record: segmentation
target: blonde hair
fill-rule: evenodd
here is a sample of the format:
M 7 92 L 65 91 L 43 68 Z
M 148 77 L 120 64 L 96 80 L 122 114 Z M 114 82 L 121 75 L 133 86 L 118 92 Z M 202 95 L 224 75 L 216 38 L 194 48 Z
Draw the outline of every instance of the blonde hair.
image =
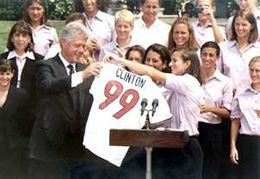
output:
M 129 22 L 130 25 L 133 29 L 134 25 L 135 17 L 133 13 L 130 11 L 126 9 L 122 9 L 122 10 L 117 11 L 115 15 L 115 24 L 120 20 L 122 20 L 128 22 Z
M 179 24 L 183 24 L 187 26 L 189 34 L 188 44 L 186 48 L 188 49 L 195 50 L 195 51 L 199 49 L 199 45 L 195 37 L 195 35 L 194 30 L 189 18 L 185 17 L 180 17 L 175 20 L 172 25 L 170 31 L 168 35 L 168 50 L 172 53 L 177 47 L 176 42 L 174 42 L 173 37 L 173 33 L 175 29 L 175 27 Z
M 249 63 L 249 68 L 253 63 L 260 62 L 260 56 L 256 56 L 252 58 Z

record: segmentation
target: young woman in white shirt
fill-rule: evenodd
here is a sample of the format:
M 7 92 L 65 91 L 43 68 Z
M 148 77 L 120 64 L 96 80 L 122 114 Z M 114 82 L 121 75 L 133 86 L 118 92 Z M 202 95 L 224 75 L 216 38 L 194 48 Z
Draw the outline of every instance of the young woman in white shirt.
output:
M 246 10 L 241 10 L 237 12 L 233 19 L 232 26 L 232 32 L 230 40 L 222 42 L 219 44 L 222 53 L 219 62 L 218 67 L 221 72 L 225 75 L 231 78 L 234 84 L 234 93 L 244 89 L 250 84 L 249 70 L 248 65 L 250 60 L 255 56 L 260 55 L 260 43 L 257 41 L 259 36 L 257 28 L 257 24 L 254 15 L 250 12 Z
M 203 76 L 203 82 L 202 87 L 205 93 L 205 103 L 201 107 L 201 115 L 202 117 L 199 123 L 199 130 L 200 134 L 198 138 L 202 148 L 204 156 L 203 171 L 203 179 L 218 179 L 221 175 L 221 165 L 224 157 L 226 159 L 226 155 L 224 156 L 224 148 L 226 143 L 223 137 L 225 130 L 224 125 L 229 121 L 229 117 L 231 108 L 231 104 L 233 97 L 233 87 L 231 79 L 222 74 L 216 67 L 216 64 L 220 54 L 220 49 L 217 43 L 213 41 L 208 41 L 202 45 L 200 55 L 202 64 Z
M 30 24 L 32 30 L 33 38 L 35 45 L 34 50 L 35 52 L 40 54 L 43 56 L 45 56 L 51 47 L 54 46 L 54 47 L 59 44 L 58 36 L 55 28 L 50 26 L 47 22 L 48 18 L 47 17 L 47 5 L 45 4 L 46 0 L 26 0 L 24 3 L 24 9 L 23 20 Z
M 169 65 L 171 69 L 171 73 L 164 73 L 152 67 L 144 65 L 124 59 L 112 54 L 106 56 L 104 60 L 116 62 L 135 70 L 135 72 L 141 75 L 148 75 L 155 81 L 157 81 L 164 85 L 170 92 L 170 97 L 168 101 L 173 117 L 170 122 L 169 127 L 174 129 L 187 130 L 190 137 L 188 144 L 182 149 L 172 149 L 165 150 L 162 160 L 163 169 L 158 177 L 171 178 L 201 178 L 202 170 L 203 155 L 200 144 L 197 139 L 198 133 L 198 122 L 200 119 L 200 107 L 203 103 L 203 98 L 204 94 L 201 85 L 201 72 L 199 59 L 196 52 L 187 50 L 173 51 L 171 62 Z
M 251 80 L 251 85 L 242 92 L 236 95 L 232 104 L 231 113 L 231 132 L 230 155 L 230 159 L 233 164 L 238 165 L 238 179 L 248 179 L 246 178 L 255 179 L 260 179 L 260 172 L 259 168 L 260 164 L 260 156 L 259 152 L 260 146 L 260 56 L 255 56 L 249 63 L 249 72 Z

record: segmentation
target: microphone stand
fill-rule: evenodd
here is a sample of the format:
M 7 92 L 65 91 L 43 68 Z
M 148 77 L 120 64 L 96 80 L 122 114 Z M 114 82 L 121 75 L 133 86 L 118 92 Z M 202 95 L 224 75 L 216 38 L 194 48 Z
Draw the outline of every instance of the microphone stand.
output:
M 142 116 L 144 111 L 146 112 L 145 129 L 147 130 L 151 130 L 150 116 L 149 117 L 150 112 L 152 112 L 152 116 L 154 116 L 155 111 L 158 105 L 158 99 L 154 99 L 152 103 L 152 109 L 148 110 L 144 108 L 147 106 L 147 100 L 145 97 L 142 101 L 141 106 L 142 106 L 141 111 L 141 116 Z M 146 153 L 146 179 L 152 179 L 152 147 L 147 146 L 145 147 Z
M 152 147 L 145 147 L 146 153 L 146 179 L 152 179 Z M 146 110 L 147 114 L 146 115 L 145 126 L 146 130 L 151 130 L 150 125 L 150 119 L 149 114 L 150 110 Z

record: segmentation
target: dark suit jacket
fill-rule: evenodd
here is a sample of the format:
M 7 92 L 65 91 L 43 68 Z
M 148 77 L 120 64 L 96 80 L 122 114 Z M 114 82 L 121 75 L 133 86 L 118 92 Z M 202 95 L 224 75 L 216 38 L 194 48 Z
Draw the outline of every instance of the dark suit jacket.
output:
M 93 100 L 92 95 L 88 92 L 93 80 L 93 77 L 85 80 L 79 85 L 71 89 L 71 76 L 67 75 L 67 71 L 58 55 L 53 58 L 48 60 L 37 62 L 37 73 L 36 77 L 37 81 L 37 95 L 39 96 L 39 100 L 37 112 L 37 120 L 34 127 L 31 140 L 31 156 L 41 160 L 64 159 L 83 159 L 85 152 L 84 146 L 82 145 L 85 127 L 87 119 Z M 81 71 L 86 67 L 81 64 L 76 64 L 76 71 Z
M 24 106 L 25 100 L 25 91 L 21 89 L 18 89 L 12 86 L 10 86 L 6 100 L 4 104 L 0 109 L 0 158 L 9 156 L 10 152 L 10 150 L 17 149 L 21 149 L 21 147 L 25 147 L 26 146 L 22 146 L 23 134 L 24 119 L 27 117 L 25 105 Z

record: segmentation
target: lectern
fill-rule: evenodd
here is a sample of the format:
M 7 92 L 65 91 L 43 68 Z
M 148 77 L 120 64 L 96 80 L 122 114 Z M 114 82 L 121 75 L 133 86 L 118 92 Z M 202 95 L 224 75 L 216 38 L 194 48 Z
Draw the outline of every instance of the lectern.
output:
M 146 179 L 151 179 L 151 155 L 152 149 L 153 147 L 160 148 L 182 148 L 186 145 L 189 140 L 189 138 L 188 131 L 170 130 L 160 130 L 142 129 L 138 130 L 134 129 L 111 129 L 110 132 L 110 145 L 117 146 L 127 146 L 140 147 L 144 147 L 146 148 L 147 156 L 146 162 L 147 164 Z

